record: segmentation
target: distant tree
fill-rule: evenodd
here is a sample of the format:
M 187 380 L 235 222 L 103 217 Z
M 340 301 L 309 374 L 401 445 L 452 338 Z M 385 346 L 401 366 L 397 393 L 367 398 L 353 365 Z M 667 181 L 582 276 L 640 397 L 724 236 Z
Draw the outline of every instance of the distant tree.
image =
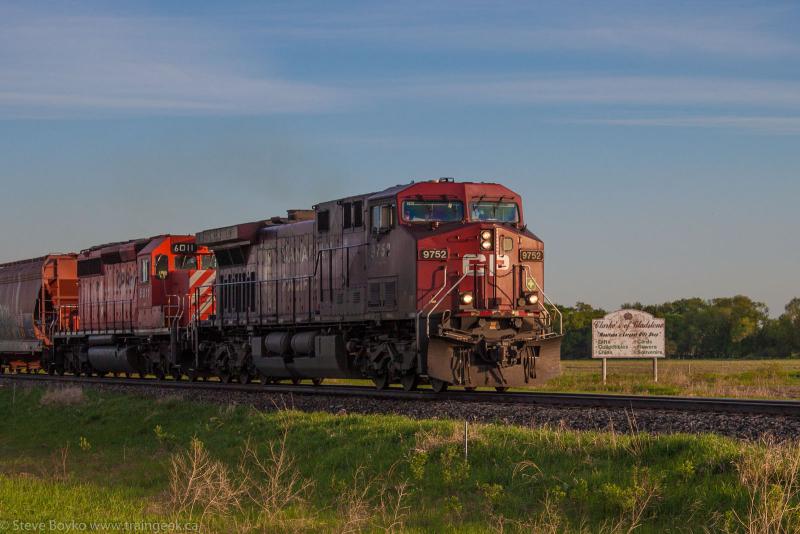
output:
M 591 335 L 592 319 L 601 318 L 608 312 L 602 309 L 595 309 L 591 305 L 581 302 L 577 302 L 574 307 L 560 307 L 564 317 L 564 323 L 565 337 L 562 343 L 562 353 L 565 358 L 586 358 L 591 356 Z
M 762 356 L 783 357 L 800 354 L 800 298 L 794 298 L 786 306 L 785 312 L 779 319 L 771 319 L 766 305 L 743 295 L 712 299 L 690 298 L 652 305 L 645 305 L 639 302 L 627 303 L 621 307 L 643 310 L 657 317 L 664 318 L 666 325 L 666 350 L 668 356 L 705 358 Z M 606 312 L 579 301 L 574 307 L 563 307 L 566 333 L 561 352 L 567 357 L 588 357 L 591 353 L 591 320 L 603 316 Z

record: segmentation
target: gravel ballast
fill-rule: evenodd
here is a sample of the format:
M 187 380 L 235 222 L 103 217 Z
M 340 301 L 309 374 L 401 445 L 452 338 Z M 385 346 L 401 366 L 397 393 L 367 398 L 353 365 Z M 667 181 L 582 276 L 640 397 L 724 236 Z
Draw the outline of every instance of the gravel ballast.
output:
M 554 427 L 584 431 L 644 432 L 658 434 L 683 433 L 713 433 L 739 439 L 756 440 L 768 435 L 781 439 L 800 439 L 800 418 L 788 416 L 648 409 L 623 409 L 525 405 L 495 402 L 462 402 L 447 400 L 406 400 L 334 396 L 321 393 L 306 394 L 210 390 L 206 389 L 174 389 L 155 386 L 92 383 L 79 385 L 84 388 L 122 393 L 156 399 L 165 397 L 190 401 L 247 406 L 266 411 L 293 409 L 310 412 L 317 411 L 338 414 L 396 414 L 418 419 L 432 418 L 533 427 Z M 34 387 L 75 387 L 75 384 L 55 385 L 48 383 L 39 384 L 27 381 L 14 384 L 17 388 Z M 0 388 L 14 388 L 11 380 L 0 379 Z

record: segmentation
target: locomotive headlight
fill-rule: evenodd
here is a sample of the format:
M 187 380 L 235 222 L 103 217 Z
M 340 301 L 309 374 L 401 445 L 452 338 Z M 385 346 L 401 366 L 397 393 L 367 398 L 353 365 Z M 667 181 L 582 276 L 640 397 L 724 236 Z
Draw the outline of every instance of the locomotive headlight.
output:
M 474 297 L 472 293 L 470 292 L 465 292 L 460 295 L 460 300 L 462 304 L 466 305 L 470 305 L 474 302 Z
M 482 250 L 487 251 L 491 250 L 494 246 L 493 239 L 493 232 L 490 230 L 483 230 L 480 234 L 480 239 L 481 241 L 480 246 Z
M 532 293 L 528 295 L 526 299 L 528 304 L 533 305 L 537 304 L 539 302 L 539 298 L 537 294 L 536 293 Z

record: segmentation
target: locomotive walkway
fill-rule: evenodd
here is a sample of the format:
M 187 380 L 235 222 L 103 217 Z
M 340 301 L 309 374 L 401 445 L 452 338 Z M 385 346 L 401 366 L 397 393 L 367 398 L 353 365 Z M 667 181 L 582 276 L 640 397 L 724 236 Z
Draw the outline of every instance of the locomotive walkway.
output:
M 416 401 L 445 401 L 471 403 L 519 404 L 549 406 L 621 409 L 671 410 L 689 412 L 719 412 L 764 415 L 800 416 L 800 401 L 784 400 L 763 400 L 724 398 L 622 395 L 585 393 L 511 392 L 449 390 L 438 394 L 426 389 L 407 391 L 397 388 L 378 390 L 370 386 L 336 385 L 244 384 L 227 384 L 211 381 L 198 382 L 131 378 L 115 378 L 55 376 L 41 374 L 0 374 L 0 380 L 61 384 L 82 384 L 115 385 L 127 387 L 156 387 L 168 389 L 195 389 L 255 393 L 278 393 L 300 395 L 323 395 L 327 396 L 372 399 L 386 399 Z

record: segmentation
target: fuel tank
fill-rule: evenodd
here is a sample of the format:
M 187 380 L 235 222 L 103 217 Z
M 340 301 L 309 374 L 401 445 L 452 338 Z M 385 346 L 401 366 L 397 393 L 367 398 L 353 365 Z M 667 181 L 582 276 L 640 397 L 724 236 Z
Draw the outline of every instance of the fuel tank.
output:
M 126 372 L 130 373 L 139 372 L 142 368 L 142 358 L 135 347 L 97 346 L 91 346 L 88 350 L 88 356 L 89 362 L 94 370 L 102 373 L 109 372 Z
M 355 376 L 349 368 L 343 341 L 340 335 L 321 335 L 315 331 L 307 331 L 292 335 L 287 332 L 273 332 L 264 337 L 253 337 L 252 342 L 253 363 L 262 376 L 273 378 L 345 378 Z

